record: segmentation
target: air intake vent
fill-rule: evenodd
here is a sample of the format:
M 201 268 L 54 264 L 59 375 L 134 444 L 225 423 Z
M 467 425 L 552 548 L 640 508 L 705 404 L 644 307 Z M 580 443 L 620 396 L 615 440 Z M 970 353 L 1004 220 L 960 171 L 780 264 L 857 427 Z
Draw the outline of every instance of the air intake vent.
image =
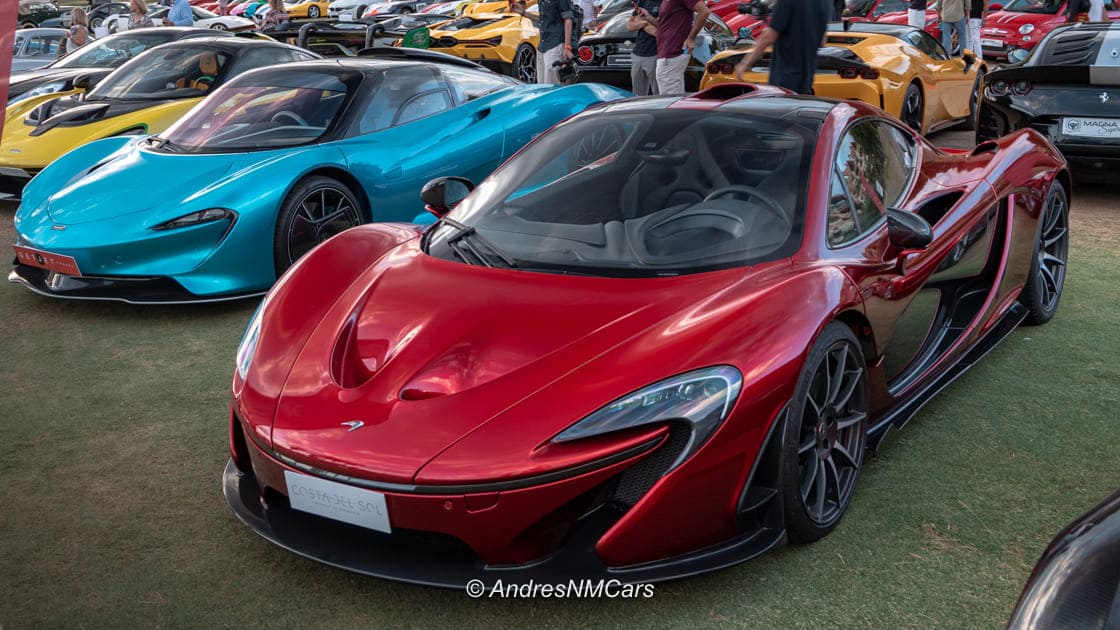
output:
M 1055 35 L 1039 60 L 1037 65 L 1066 65 L 1070 66 L 1091 65 L 1096 58 L 1101 44 L 1103 31 L 1084 31 L 1072 29 Z

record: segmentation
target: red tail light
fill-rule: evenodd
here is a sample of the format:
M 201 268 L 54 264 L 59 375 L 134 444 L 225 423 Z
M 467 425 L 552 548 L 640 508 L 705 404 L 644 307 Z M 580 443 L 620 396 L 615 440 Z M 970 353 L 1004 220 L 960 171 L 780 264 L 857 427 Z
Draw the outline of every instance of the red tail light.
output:
M 856 68 L 848 67 L 843 68 L 839 69 L 839 76 L 843 79 L 853 79 L 858 78 L 859 72 Z
M 735 65 L 728 63 L 719 63 L 719 69 L 720 73 L 727 74 L 734 74 Z
M 578 50 L 578 57 L 581 62 L 586 63 L 593 61 L 594 55 L 593 50 L 588 46 L 581 46 Z
M 706 67 L 707 74 L 734 74 L 736 65 L 728 62 L 711 62 Z
M 869 68 L 865 68 L 860 71 L 860 75 L 863 79 L 870 80 L 874 80 L 879 78 L 880 74 L 877 69 Z

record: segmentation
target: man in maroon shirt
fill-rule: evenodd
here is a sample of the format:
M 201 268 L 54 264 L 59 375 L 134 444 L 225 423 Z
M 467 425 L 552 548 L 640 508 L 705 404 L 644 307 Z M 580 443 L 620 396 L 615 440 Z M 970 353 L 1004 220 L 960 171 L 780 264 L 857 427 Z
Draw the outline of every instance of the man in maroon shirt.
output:
M 654 18 L 647 10 L 638 7 L 639 14 L 656 29 L 657 51 L 656 77 L 659 93 L 663 95 L 684 94 L 684 74 L 695 46 L 695 39 L 711 13 L 703 0 L 662 0 L 658 17 Z

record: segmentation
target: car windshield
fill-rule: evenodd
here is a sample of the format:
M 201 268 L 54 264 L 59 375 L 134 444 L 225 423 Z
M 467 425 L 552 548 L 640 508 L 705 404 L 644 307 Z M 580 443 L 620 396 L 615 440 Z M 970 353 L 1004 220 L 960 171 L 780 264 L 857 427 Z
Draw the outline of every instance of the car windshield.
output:
M 280 81 L 276 73 L 244 77 L 220 89 L 170 128 L 163 136 L 165 149 L 170 151 L 205 153 L 262 150 L 300 145 L 315 141 L 325 133 L 341 110 L 349 87 L 333 75 L 321 73 L 295 73 L 289 70 Z
M 689 110 L 623 111 L 576 118 L 555 128 L 508 162 L 449 214 L 426 238 L 427 252 L 440 258 L 528 270 L 606 276 L 639 277 L 684 274 L 747 265 L 789 256 L 800 243 L 806 180 L 820 122 L 789 117 L 787 109 L 759 109 L 748 112 L 723 111 L 700 114 Z
M 126 61 L 152 47 L 169 41 L 174 37 L 173 33 L 162 33 L 156 29 L 111 35 L 105 38 L 96 40 L 54 63 L 51 67 L 108 68 L 120 66 Z
M 1065 0 L 1045 0 L 1040 2 L 1039 0 L 1012 0 L 1003 6 L 1003 11 L 1054 15 L 1058 13 L 1065 4 Z
M 230 57 L 227 53 L 214 50 L 212 46 L 199 44 L 195 46 L 173 46 L 157 49 L 124 65 L 111 74 L 88 93 L 87 100 L 155 100 L 198 97 L 204 95 L 217 80 Z

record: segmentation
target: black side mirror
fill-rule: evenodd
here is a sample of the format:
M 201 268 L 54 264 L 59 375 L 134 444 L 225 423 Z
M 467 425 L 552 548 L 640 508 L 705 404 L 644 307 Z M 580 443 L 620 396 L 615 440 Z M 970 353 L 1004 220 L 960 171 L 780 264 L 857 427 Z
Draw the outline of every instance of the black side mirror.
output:
M 474 186 L 470 180 L 462 177 L 440 177 L 430 181 L 422 188 L 420 196 L 426 207 L 427 211 L 441 218 L 470 193 Z
M 85 90 L 89 89 L 94 82 L 91 76 L 92 75 L 84 74 L 74 78 L 72 85 L 74 89 L 78 89 Z
M 917 214 L 893 208 L 889 208 L 886 212 L 888 227 L 888 236 L 891 244 L 901 249 L 922 249 L 928 246 L 933 240 L 932 228 L 926 220 Z

